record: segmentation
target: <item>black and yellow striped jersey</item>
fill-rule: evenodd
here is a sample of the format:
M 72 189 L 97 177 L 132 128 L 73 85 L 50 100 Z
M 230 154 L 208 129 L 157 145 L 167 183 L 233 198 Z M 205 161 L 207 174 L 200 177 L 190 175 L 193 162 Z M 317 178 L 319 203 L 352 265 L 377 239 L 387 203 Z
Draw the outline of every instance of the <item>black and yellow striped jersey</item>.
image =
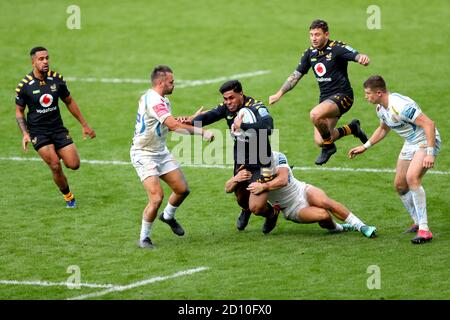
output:
M 349 81 L 347 69 L 348 65 L 348 61 L 355 61 L 358 52 L 344 43 L 339 41 L 328 40 L 327 44 L 320 50 L 313 47 L 310 47 L 304 51 L 296 70 L 302 74 L 306 74 L 311 67 L 314 71 L 314 74 L 318 83 L 320 91 L 320 102 L 321 102 L 334 94 L 341 93 L 353 97 L 353 90 Z
M 63 123 L 58 104 L 58 100 L 67 98 L 70 94 L 62 75 L 54 71 L 48 71 L 46 77 L 42 80 L 37 79 L 32 72 L 28 74 L 20 81 L 15 90 L 16 94 L 15 103 L 22 108 L 28 107 L 27 117 L 27 124 L 29 132 L 35 134 L 46 133 L 63 128 Z

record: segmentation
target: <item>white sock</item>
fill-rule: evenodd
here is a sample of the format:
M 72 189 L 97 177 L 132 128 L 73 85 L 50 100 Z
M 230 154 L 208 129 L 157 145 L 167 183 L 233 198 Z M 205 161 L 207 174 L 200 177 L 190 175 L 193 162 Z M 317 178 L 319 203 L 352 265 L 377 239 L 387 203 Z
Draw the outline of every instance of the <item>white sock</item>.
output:
M 414 190 L 410 189 L 410 191 L 412 195 L 412 197 L 417 215 L 419 227 L 419 230 L 429 231 L 427 217 L 426 200 L 426 196 L 425 191 L 421 185 L 418 189 Z
M 151 232 L 151 230 L 152 222 L 148 222 L 143 219 L 142 220 L 141 231 L 140 235 L 140 239 L 141 241 L 148 237 L 150 238 Z
M 164 219 L 169 220 L 173 219 L 175 215 L 176 209 L 179 207 L 172 206 L 168 201 L 167 205 L 164 210 Z
M 339 224 L 335 223 L 335 229 L 333 230 L 329 230 L 332 232 L 343 232 L 344 230 L 342 226 L 340 225 L 342 224 Z
M 412 196 L 412 192 L 410 191 L 408 191 L 408 192 L 402 195 L 400 195 L 400 198 L 404 206 L 408 212 L 414 222 L 415 225 L 418 225 L 418 220 L 416 211 L 414 203 Z
M 361 227 L 366 225 L 361 221 L 361 220 L 352 213 L 350 212 L 348 216 L 345 220 L 345 222 L 356 228 L 359 232 L 361 228 Z

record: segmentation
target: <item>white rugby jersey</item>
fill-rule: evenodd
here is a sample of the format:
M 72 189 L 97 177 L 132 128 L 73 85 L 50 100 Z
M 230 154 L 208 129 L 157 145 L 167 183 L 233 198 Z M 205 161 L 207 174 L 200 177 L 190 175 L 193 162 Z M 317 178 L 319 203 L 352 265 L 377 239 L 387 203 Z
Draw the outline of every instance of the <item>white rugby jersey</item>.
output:
M 426 136 L 422 127 L 416 125 L 415 121 L 422 112 L 418 104 L 410 98 L 396 93 L 390 93 L 388 99 L 388 107 L 386 108 L 380 105 L 377 105 L 376 111 L 378 118 L 388 126 L 392 130 L 396 132 L 410 144 L 426 144 Z M 440 140 L 440 136 L 438 130 L 435 130 L 436 140 Z
M 286 186 L 276 190 L 271 190 L 268 194 L 268 199 L 271 204 L 274 205 L 278 203 L 282 209 L 283 209 L 289 206 L 291 202 L 298 198 L 300 194 L 304 188 L 304 183 L 299 181 L 295 178 L 284 154 L 279 152 L 273 151 L 273 159 L 272 165 L 274 166 L 275 172 L 280 168 L 288 168 L 289 172 L 288 179 L 288 183 Z
M 150 88 L 145 94 L 140 97 L 133 140 L 131 150 L 140 150 L 158 154 L 169 152 L 166 143 L 166 138 L 169 131 L 168 127 L 162 123 L 171 115 L 171 105 L 168 98 L 160 96 L 157 92 Z

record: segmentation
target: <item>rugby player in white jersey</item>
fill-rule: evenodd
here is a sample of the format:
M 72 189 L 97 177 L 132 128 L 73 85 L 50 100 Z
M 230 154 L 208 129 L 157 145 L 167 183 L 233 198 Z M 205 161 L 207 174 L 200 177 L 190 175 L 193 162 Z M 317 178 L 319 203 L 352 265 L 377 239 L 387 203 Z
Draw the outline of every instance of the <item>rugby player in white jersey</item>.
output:
M 254 194 L 259 194 L 264 192 L 268 192 L 268 200 L 276 210 L 281 210 L 286 219 L 297 223 L 301 223 L 305 224 L 318 222 L 320 226 L 333 232 L 338 232 L 356 230 L 360 231 L 363 235 L 369 238 L 375 237 L 377 229 L 373 226 L 368 226 L 342 204 L 330 198 L 324 191 L 319 188 L 296 179 L 293 174 L 286 157 L 283 153 L 273 151 L 273 169 L 276 175 L 273 180 L 261 183 L 259 182 L 254 182 L 249 185 L 247 189 Z M 245 169 L 237 173 L 243 179 L 248 178 L 249 174 Z M 345 221 L 345 224 L 336 224 L 332 218 L 331 214 L 341 221 Z
M 130 152 L 131 161 L 148 195 L 148 203 L 143 212 L 139 246 L 143 248 L 154 249 L 151 239 L 151 228 L 163 199 L 164 195 L 160 180 L 161 178 L 172 190 L 166 207 L 160 215 L 160 220 L 168 224 L 176 235 L 184 236 L 184 230 L 175 218 L 175 212 L 190 192 L 185 178 L 177 163 L 166 146 L 166 139 L 169 131 L 175 131 L 185 134 L 199 134 L 209 141 L 213 140 L 213 134 L 209 131 L 178 122 L 172 115 L 171 104 L 166 95 L 171 94 L 174 88 L 174 79 L 172 70 L 168 66 L 160 65 L 154 68 L 151 75 L 151 81 L 152 87 L 140 98 L 133 140 Z
M 440 149 L 441 139 L 433 121 L 422 112 L 418 104 L 410 98 L 399 94 L 388 92 L 384 79 L 379 74 L 368 78 L 364 83 L 365 96 L 368 101 L 376 106 L 376 113 L 380 121 L 380 125 L 365 144 L 351 149 L 348 153 L 350 159 L 361 153 L 380 141 L 392 130 L 398 133 L 405 141 L 397 162 L 396 174 L 394 184 L 402 202 L 415 223 L 404 233 L 417 232 L 416 236 L 410 241 L 415 244 L 419 244 L 432 240 L 432 234 L 428 226 L 426 202 L 426 195 L 421 183 L 423 177 L 429 168 L 434 166 L 435 159 Z

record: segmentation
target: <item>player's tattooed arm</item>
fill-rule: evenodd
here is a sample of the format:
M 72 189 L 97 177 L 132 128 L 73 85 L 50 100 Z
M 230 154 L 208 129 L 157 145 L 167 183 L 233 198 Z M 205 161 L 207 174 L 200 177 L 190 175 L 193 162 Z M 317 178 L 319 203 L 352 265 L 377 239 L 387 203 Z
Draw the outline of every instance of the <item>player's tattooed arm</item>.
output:
M 275 103 L 287 92 L 294 88 L 300 79 L 302 78 L 303 74 L 296 70 L 287 78 L 287 79 L 280 89 L 273 95 L 272 94 L 269 98 L 269 105 L 271 105 Z
M 21 105 L 16 105 L 16 121 L 21 131 L 23 136 L 22 139 L 22 146 L 24 151 L 27 151 L 28 149 L 27 145 L 31 140 L 28 132 L 25 118 L 24 107 L 20 106 Z
M 287 79 L 281 88 L 281 90 L 283 94 L 289 91 L 296 86 L 298 82 L 302 77 L 303 76 L 299 71 L 295 70 Z
M 24 118 L 16 118 L 16 121 L 19 127 L 22 132 L 26 132 L 27 130 L 26 123 Z
M 27 127 L 24 112 L 24 108 L 19 106 L 16 106 L 16 121 L 22 133 L 27 133 Z

